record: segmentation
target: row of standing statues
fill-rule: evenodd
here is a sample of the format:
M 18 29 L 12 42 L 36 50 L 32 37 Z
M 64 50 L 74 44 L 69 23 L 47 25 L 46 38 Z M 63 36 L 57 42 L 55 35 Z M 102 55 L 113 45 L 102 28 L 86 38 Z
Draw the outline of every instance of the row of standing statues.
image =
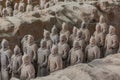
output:
M 74 26 L 73 29 L 72 34 L 70 33 L 68 25 L 65 23 L 62 24 L 62 28 L 60 32 L 59 32 L 57 26 L 56 28 L 55 24 L 51 30 L 51 34 L 49 30 L 44 30 L 43 37 L 40 42 L 40 47 L 39 49 L 36 43 L 35 44 L 34 37 L 31 35 L 25 35 L 21 41 L 22 47 L 21 49 L 17 44 L 15 47 L 12 53 L 11 49 L 9 47 L 9 42 L 5 39 L 2 40 L 1 45 L 0 56 L 1 80 L 8 80 L 12 77 L 20 78 L 22 80 L 28 80 L 32 78 L 45 76 L 53 72 L 66 68 L 67 66 L 74 65 L 80 63 L 87 63 L 93 61 L 91 60 L 102 58 L 108 55 L 115 54 L 120 52 L 119 43 L 118 37 L 116 33 L 116 28 L 113 26 L 112 25 L 108 26 L 104 20 L 104 16 L 100 16 L 99 23 L 96 24 L 95 31 L 93 34 L 90 34 L 87 23 L 83 21 L 80 28 L 78 28 Z
M 33 5 L 33 0 L 28 0 L 27 2 L 27 6 L 26 3 L 25 4 L 24 0 L 20 0 L 20 2 L 18 3 L 13 3 L 14 0 L 13 1 L 9 0 L 6 0 L 5 7 L 3 7 L 2 2 L 1 0 L 0 3 L 0 16 L 4 17 L 9 16 L 14 16 L 24 14 L 22 13 L 29 12 L 39 10 L 45 9 L 56 4 L 60 1 L 64 1 L 65 2 L 70 1 L 68 2 L 72 1 L 76 1 L 78 2 L 83 1 L 87 1 L 85 0 L 40 0 L 37 5 Z

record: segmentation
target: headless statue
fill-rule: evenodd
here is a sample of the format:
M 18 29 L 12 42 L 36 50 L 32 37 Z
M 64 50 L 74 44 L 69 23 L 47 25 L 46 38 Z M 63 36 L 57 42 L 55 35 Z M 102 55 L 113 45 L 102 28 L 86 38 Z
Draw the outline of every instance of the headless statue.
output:
M 118 36 L 116 35 L 116 31 L 115 27 L 111 26 L 110 25 L 109 32 L 106 37 L 105 43 L 105 47 L 106 51 L 105 56 L 112 54 L 113 54 L 117 53 L 119 46 Z
M 67 42 L 67 40 L 66 35 L 63 35 L 63 33 L 60 37 L 60 42 L 58 44 L 58 52 L 61 56 L 63 61 L 63 68 L 67 67 L 68 63 L 67 61 L 68 61 L 69 52 L 70 48 Z
M 54 25 L 51 31 L 50 37 L 52 41 L 54 44 L 58 44 L 59 38 L 58 32 L 56 26 Z
M 52 40 L 50 38 L 50 32 L 46 30 L 44 30 L 44 32 L 43 37 L 44 35 L 43 41 L 44 39 L 47 43 L 47 48 L 50 50 L 52 46 Z
M 38 71 L 37 75 L 38 77 L 45 76 L 48 74 L 48 68 L 47 70 L 48 65 L 47 67 L 48 63 L 48 57 L 50 53 L 50 52 L 47 48 L 47 42 L 44 40 L 42 40 L 40 46 L 40 48 L 38 50 L 37 55 L 38 53 L 38 58 L 37 62 L 38 66 Z
M 90 62 L 95 59 L 99 59 L 100 57 L 101 52 L 100 51 L 99 47 L 96 45 L 95 38 L 92 36 L 91 36 L 89 45 L 87 46 L 85 50 L 87 62 Z
M 58 47 L 55 45 L 54 44 L 51 50 L 51 53 L 48 60 L 48 65 L 51 73 L 52 72 L 59 70 L 63 68 L 63 64 L 61 56 L 58 54 Z
M 1 58 L 0 56 L 1 61 L 0 59 L 1 63 L 1 80 L 9 80 L 10 79 L 9 70 L 8 72 L 7 68 L 10 62 L 11 58 L 12 52 L 9 48 L 9 44 L 7 40 L 3 39 L 1 43 L 1 47 L 2 47 L 0 51 L 0 54 Z
M 20 80 L 29 80 L 35 77 L 35 71 L 34 67 L 31 62 L 30 57 L 29 55 L 25 54 L 24 56 L 23 54 L 22 61 L 23 62 L 20 68 L 19 67 L 19 71 L 21 71 Z
M 72 49 L 70 51 L 70 65 L 74 65 L 80 63 L 82 63 L 84 58 L 84 55 L 79 45 L 79 42 L 78 41 L 74 41 Z
M 17 72 L 20 67 L 22 64 L 22 56 L 20 50 L 20 48 L 16 45 L 14 49 L 14 53 L 11 58 L 11 61 L 8 67 L 9 67 L 11 72 L 12 72 L 12 77 L 14 77 L 19 78 L 20 76 L 20 72 Z

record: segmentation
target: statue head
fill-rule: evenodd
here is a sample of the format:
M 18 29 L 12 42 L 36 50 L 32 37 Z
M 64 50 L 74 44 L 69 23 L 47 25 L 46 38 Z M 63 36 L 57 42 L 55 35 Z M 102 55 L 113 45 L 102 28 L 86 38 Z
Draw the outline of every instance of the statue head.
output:
M 34 43 L 34 37 L 32 35 L 28 35 L 28 44 L 30 45 Z
M 8 49 L 9 47 L 9 42 L 5 39 L 3 39 L 1 43 L 1 47 L 4 49 Z
M 61 43 L 65 43 L 67 40 L 67 39 L 66 35 L 62 34 L 60 36 L 60 41 Z
M 73 43 L 73 47 L 74 49 L 79 48 L 80 48 L 79 42 L 78 41 L 74 41 Z
M 57 33 L 57 29 L 55 25 L 54 25 L 51 31 L 53 33 Z
M 101 23 L 104 23 L 105 22 L 105 18 L 102 14 L 99 19 L 100 24 Z
M 28 54 L 24 54 L 22 58 L 23 64 L 26 65 L 30 64 L 31 63 L 30 56 Z
M 8 0 L 6 2 L 6 7 L 10 7 L 11 6 L 11 2 Z
M 81 30 L 78 30 L 77 34 L 77 38 L 82 38 L 83 36 L 83 34 Z
M 46 40 L 41 40 L 40 44 L 41 48 L 46 48 L 47 47 L 47 43 Z
M 83 29 L 87 28 L 87 25 L 84 20 L 81 24 L 81 28 Z
M 8 16 L 8 12 L 7 12 L 6 8 L 3 8 L 2 13 L 3 18 L 4 17 Z
M 24 12 L 24 10 L 25 6 L 21 4 L 20 4 L 18 8 L 19 12 Z
M 52 49 L 51 50 L 51 54 L 54 55 L 58 54 L 58 46 L 57 45 L 53 45 Z
M 62 30 L 63 30 L 67 31 L 68 29 L 68 25 L 64 22 L 62 25 Z
M 97 24 L 96 26 L 96 30 L 97 32 L 101 32 L 101 28 L 100 24 Z
M 91 36 L 90 40 L 90 44 L 93 45 L 97 44 L 96 43 L 95 38 L 94 36 Z
M 114 35 L 112 34 L 116 34 L 116 28 L 115 27 L 111 25 L 109 28 L 109 34 Z
M 76 34 L 77 34 L 77 27 L 74 26 L 73 29 L 73 33 Z
M 45 39 L 46 39 L 50 38 L 50 32 L 44 29 L 44 34 L 43 35 Z
M 19 46 L 17 44 L 14 49 L 14 54 L 16 55 L 21 53 L 20 50 Z
M 18 3 L 15 3 L 14 8 L 14 10 L 17 10 L 18 8 Z

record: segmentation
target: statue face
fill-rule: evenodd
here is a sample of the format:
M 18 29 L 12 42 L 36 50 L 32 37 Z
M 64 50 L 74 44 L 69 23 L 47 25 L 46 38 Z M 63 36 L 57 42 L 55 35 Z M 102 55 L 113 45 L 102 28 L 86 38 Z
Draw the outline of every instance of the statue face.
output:
M 44 34 L 44 38 L 49 38 L 50 37 L 50 33 L 48 32 Z
M 94 45 L 95 43 L 95 38 L 93 37 L 91 37 L 90 42 L 90 44 Z
M 60 42 L 65 43 L 67 39 L 65 35 L 61 35 L 63 36 L 60 36 Z
M 54 45 L 51 50 L 51 54 L 55 55 L 56 54 L 58 53 L 58 47 L 55 45 Z
M 3 39 L 1 43 L 1 47 L 4 49 L 8 48 L 9 46 L 9 44 L 7 40 Z
M 86 23 L 83 21 L 81 25 L 81 28 L 84 28 L 82 29 L 86 28 Z
M 33 36 L 29 35 L 28 38 L 28 43 L 30 44 L 34 42 L 34 40 Z
M 110 26 L 109 31 L 110 34 L 115 34 L 115 30 L 116 32 L 115 28 L 111 28 Z
M 104 23 L 105 21 L 105 20 L 104 16 L 100 16 L 100 20 L 99 21 L 100 23 Z
M 15 45 L 14 52 L 15 55 L 20 53 L 20 49 L 17 45 L 16 47 Z
M 77 38 L 81 38 L 82 36 L 82 31 L 78 31 L 77 36 Z
M 58 32 L 57 31 L 57 29 L 54 25 L 51 32 L 54 33 Z
M 24 12 L 24 6 L 21 5 L 19 9 L 20 12 Z
M 101 31 L 101 26 L 97 24 L 96 26 L 96 30 L 97 32 Z
M 77 33 L 77 28 L 75 26 L 73 29 L 73 33 L 77 34 L 75 33 Z

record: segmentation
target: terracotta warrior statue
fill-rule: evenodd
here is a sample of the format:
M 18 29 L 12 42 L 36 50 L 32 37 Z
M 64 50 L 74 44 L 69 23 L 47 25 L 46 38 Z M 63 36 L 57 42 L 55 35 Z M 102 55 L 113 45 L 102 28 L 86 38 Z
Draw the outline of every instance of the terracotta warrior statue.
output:
M 73 29 L 73 31 L 71 35 L 70 36 L 70 40 L 69 38 L 70 42 L 70 45 L 71 47 L 73 43 L 75 38 L 76 38 L 77 34 L 77 29 L 78 31 L 77 27 L 74 26 Z
M 87 46 L 85 50 L 87 62 L 90 62 L 95 59 L 99 59 L 100 57 L 101 52 L 100 51 L 99 47 L 96 45 L 95 38 L 92 36 L 91 36 L 89 45 Z
M 81 48 L 84 53 L 84 50 L 86 46 L 85 40 L 83 39 L 85 39 L 84 36 L 85 36 L 80 29 L 77 33 L 77 35 L 75 39 L 77 41 L 78 41 Z
M 43 40 L 46 40 L 47 44 L 47 48 L 50 50 L 52 47 L 52 40 L 50 38 L 50 32 L 46 30 L 44 30 L 43 36 L 44 36 Z
M 80 31 L 81 29 L 83 36 L 84 34 L 86 44 L 88 44 L 90 39 L 90 32 L 87 27 L 87 24 L 83 21 L 81 25 Z
M 117 53 L 119 45 L 118 36 L 116 34 L 116 30 L 114 26 L 110 26 L 109 31 L 109 32 L 106 37 L 105 44 L 106 54 L 105 52 L 106 57 L 108 55 Z
M 60 35 L 64 34 L 65 36 L 66 34 L 67 42 L 69 40 L 70 32 L 68 28 L 68 25 L 65 23 L 63 23 L 62 26 L 62 30 L 60 31 Z
M 32 0 L 28 0 L 28 3 L 26 7 L 26 12 L 34 11 L 33 10 Z
M 59 70 L 63 68 L 63 64 L 61 56 L 58 54 L 58 47 L 55 45 L 54 44 L 51 50 L 51 53 L 48 60 L 48 66 L 50 70 L 50 72 L 53 72 Z
M 9 64 L 8 68 L 10 68 L 10 70 L 12 73 L 12 77 L 14 77 L 19 78 L 20 76 L 20 72 L 17 72 L 20 67 L 22 64 L 22 55 L 19 47 L 16 45 L 14 49 L 14 53 L 11 58 L 10 64 Z
M 3 39 L 1 43 L 1 47 L 2 47 L 0 51 L 0 59 L 1 63 L 0 61 L 1 65 L 1 80 L 9 80 L 10 79 L 9 70 L 7 68 L 11 60 L 12 52 L 9 47 L 9 42 L 7 40 Z
M 79 64 L 77 63 L 82 63 L 84 58 L 84 55 L 79 45 L 79 42 L 78 41 L 74 41 L 73 44 L 73 46 L 71 50 L 70 51 L 70 58 L 69 56 L 70 60 L 70 65 Z
M 67 40 L 66 35 L 62 34 L 60 37 L 60 42 L 58 44 L 58 52 L 61 56 L 63 61 L 63 68 L 67 67 L 68 64 L 67 59 L 68 61 L 69 52 L 70 48 L 67 42 Z
M 40 48 L 39 48 L 37 53 L 38 57 L 37 62 L 38 66 L 38 70 L 37 75 L 38 77 L 45 76 L 48 74 L 48 68 L 47 70 L 48 64 L 48 57 L 50 53 L 50 52 L 47 48 L 47 42 L 44 40 L 42 40 L 40 46 Z
M 52 41 L 54 44 L 58 44 L 59 40 L 59 36 L 58 31 L 55 25 L 54 25 L 51 31 L 50 37 Z
M 25 54 L 24 56 L 23 54 L 22 61 L 23 63 L 22 64 L 18 71 L 21 71 L 20 78 L 20 80 L 29 80 L 35 77 L 35 71 L 34 67 L 31 62 L 30 57 L 29 55 Z
M 97 46 L 99 47 L 103 47 L 104 46 L 104 42 L 105 38 L 103 33 L 102 32 L 101 27 L 98 23 L 96 26 L 96 29 L 94 33 L 95 41 Z
M 18 3 L 15 3 L 14 8 L 13 15 L 16 15 L 18 12 Z
M 13 10 L 11 4 L 11 2 L 10 1 L 6 1 L 6 8 L 8 15 L 8 16 L 12 16 L 13 14 Z

